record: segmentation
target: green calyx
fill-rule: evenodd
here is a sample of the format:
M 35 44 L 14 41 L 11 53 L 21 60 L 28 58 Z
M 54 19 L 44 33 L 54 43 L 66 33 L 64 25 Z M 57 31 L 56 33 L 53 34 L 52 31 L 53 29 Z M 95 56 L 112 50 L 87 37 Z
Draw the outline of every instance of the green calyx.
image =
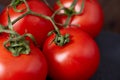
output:
M 77 12 L 75 11 L 75 7 L 78 1 L 79 0 L 74 0 L 72 4 L 71 4 L 69 8 L 65 8 L 60 1 L 61 0 L 58 0 L 57 3 L 60 7 L 60 9 L 56 11 L 56 15 L 58 13 L 60 16 L 61 14 L 59 12 L 62 10 L 64 10 L 64 14 L 63 12 L 62 14 L 67 15 L 67 18 L 64 24 L 62 25 L 65 27 L 69 25 L 75 25 L 73 24 L 69 24 L 71 20 L 71 18 L 73 15 L 77 15 L 82 14 L 85 4 L 85 0 L 82 0 L 80 7 L 81 7 L 79 11 Z M 54 13 L 54 15 L 55 15 L 55 14 Z
M 71 16 L 75 14 L 75 11 L 68 8 L 64 8 L 64 14 L 68 15 L 66 16 Z
M 31 50 L 30 48 L 29 41 L 25 39 L 27 38 L 25 37 L 30 37 L 28 38 L 32 39 L 33 42 L 36 42 L 33 36 L 31 35 L 33 34 L 26 33 L 22 35 L 19 34 L 13 30 L 13 28 L 11 20 L 8 12 L 7 11 L 8 18 L 8 24 L 7 28 L 4 26 L 0 25 L 0 33 L 5 33 L 9 34 L 9 36 L 8 41 L 7 39 L 4 43 L 4 46 L 7 50 L 11 52 L 13 56 L 19 56 L 21 54 L 29 54 Z M 8 6 L 7 10 L 10 8 Z
M 4 33 L 2 32 L 10 34 L 9 35 L 8 41 L 7 39 L 4 43 L 4 47 L 11 52 L 13 56 L 19 56 L 21 54 L 29 54 L 31 50 L 30 51 L 29 42 L 30 41 L 26 40 L 26 37 L 30 37 L 33 41 L 35 41 L 33 36 L 32 35 L 28 33 L 26 34 L 20 35 L 14 31 L 12 30 L 7 30 L 0 28 L 0 33 Z
M 23 10 L 25 9 L 21 10 L 18 10 L 17 7 L 19 4 L 23 3 L 23 0 L 12 0 L 9 6 L 12 6 L 14 10 L 14 11 L 19 12 L 25 11 Z
M 66 35 L 59 35 L 61 36 L 57 35 L 56 35 L 54 40 L 55 44 L 57 44 L 59 46 L 63 46 L 69 42 L 70 41 L 69 36 L 71 35 L 67 34 L 64 34 Z
M 10 4 L 10 6 L 16 6 L 20 4 L 20 3 L 24 1 L 20 0 L 12 0 Z
M 59 46 L 63 46 L 68 43 L 70 42 L 70 38 L 69 37 L 70 35 L 66 33 L 65 35 L 60 34 L 59 30 L 55 31 L 57 30 L 54 30 L 50 32 L 49 31 L 48 36 L 49 36 L 53 34 L 54 32 L 55 36 L 55 37 L 52 42 L 53 42 L 57 45 Z
M 25 38 L 26 35 L 21 35 L 23 36 L 18 35 L 14 36 L 16 35 L 11 35 L 11 36 L 8 40 L 4 42 L 4 47 L 11 52 L 13 56 L 19 56 L 21 54 L 29 54 L 30 53 L 29 40 L 28 42 Z

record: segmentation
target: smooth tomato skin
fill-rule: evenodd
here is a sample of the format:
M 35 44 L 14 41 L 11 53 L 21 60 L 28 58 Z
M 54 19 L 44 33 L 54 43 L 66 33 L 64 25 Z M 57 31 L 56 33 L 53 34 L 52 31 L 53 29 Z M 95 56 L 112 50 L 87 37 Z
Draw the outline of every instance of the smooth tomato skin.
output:
M 97 68 L 98 68 L 100 57 L 99 50 L 97 45 L 93 39 L 87 34 L 81 30 L 77 28 L 66 28 L 62 30 L 61 31 L 62 35 L 63 34 L 67 33 L 70 34 L 70 42 L 63 46 L 58 46 L 53 42 L 52 42 L 54 38 L 54 35 L 50 36 L 45 42 L 43 50 L 43 54 L 44 54 L 47 60 L 48 64 L 48 76 L 49 76 L 54 80 L 87 80 L 95 73 Z
M 0 39 L 0 80 L 46 80 L 47 72 L 48 72 L 46 59 L 45 58 L 41 51 L 38 48 L 31 44 L 31 46 L 30 44 L 31 51 L 29 55 L 24 55 L 22 54 L 19 56 L 18 57 L 12 56 L 11 52 L 10 52 L 7 50 L 6 49 L 3 45 L 3 42 L 8 39 L 8 36 L 1 36 Z
M 33 35 L 35 38 L 39 47 L 42 47 L 42 43 L 43 44 L 45 39 L 46 39 L 48 32 L 54 29 L 52 23 L 48 20 L 44 19 L 40 17 L 31 15 L 28 15 L 18 21 L 13 25 L 14 30 L 21 34 L 24 34 L 26 32 L 33 34 Z M 53 12 L 49 9 L 47 5 L 41 1 L 37 0 L 30 0 L 32 1 L 28 1 L 28 4 L 31 10 L 37 13 L 42 14 L 49 16 L 51 16 Z M 8 23 L 7 9 L 5 8 L 0 15 L 0 24 L 5 25 L 9 24 Z M 25 11 L 20 13 L 18 12 L 16 12 L 12 9 L 14 8 L 9 8 L 8 12 L 12 21 L 14 20 L 24 13 L 25 13 Z M 16 8 L 21 10 L 26 8 L 27 7 L 23 4 L 21 4 Z
M 93 0 L 85 0 L 85 4 L 84 8 L 83 13 L 78 15 L 72 16 L 70 24 L 79 25 L 80 25 L 79 27 L 83 30 L 89 34 L 94 38 L 99 35 L 100 32 L 102 28 L 104 20 L 103 11 L 99 3 L 97 2 L 99 1 Z M 65 21 L 67 17 L 68 16 L 62 15 L 57 15 L 55 18 L 56 22 L 64 24 L 62 23 L 65 23 Z M 69 8 L 71 4 L 72 2 L 73 4 L 73 0 L 60 0 L 63 6 Z M 75 11 L 79 12 L 78 11 L 80 10 L 81 6 L 81 1 L 83 0 L 78 0 L 78 2 L 76 6 L 75 7 Z M 60 8 L 56 3 L 54 6 L 54 10 L 56 10 Z

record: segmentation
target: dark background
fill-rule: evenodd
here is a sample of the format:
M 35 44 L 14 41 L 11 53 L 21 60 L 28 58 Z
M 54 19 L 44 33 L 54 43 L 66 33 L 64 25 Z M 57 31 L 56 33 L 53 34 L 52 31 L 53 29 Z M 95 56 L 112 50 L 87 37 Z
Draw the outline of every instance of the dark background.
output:
M 120 80 L 120 0 L 98 0 L 98 1 L 103 9 L 104 15 L 104 23 L 103 28 L 100 34 L 95 40 L 97 43 L 100 49 L 100 54 L 101 58 L 100 65 L 96 73 L 91 79 L 92 80 Z M 6 6 L 5 5 L 9 4 L 9 1 L 11 0 L 0 0 L 0 5 Z M 47 1 L 51 4 L 53 4 L 56 0 L 49 0 Z M 53 2 L 51 1 L 55 1 Z

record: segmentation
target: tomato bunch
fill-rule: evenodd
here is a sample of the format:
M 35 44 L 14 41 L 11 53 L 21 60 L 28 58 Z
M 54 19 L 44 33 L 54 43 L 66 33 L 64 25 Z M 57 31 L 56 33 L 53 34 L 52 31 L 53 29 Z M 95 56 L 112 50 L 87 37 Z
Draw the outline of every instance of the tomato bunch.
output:
M 59 0 L 55 2 L 53 7 L 50 7 L 48 3 L 46 5 L 46 0 L 12 0 L 10 4 L 4 8 L 2 12 L 0 14 L 0 80 L 55 80 L 89 80 L 95 73 L 99 65 L 100 59 L 100 53 L 99 48 L 96 43 L 94 39 L 96 37 L 97 37 L 100 32 L 102 28 L 103 20 L 103 14 L 102 9 L 97 0 Z M 49 77 L 51 79 L 46 79 Z

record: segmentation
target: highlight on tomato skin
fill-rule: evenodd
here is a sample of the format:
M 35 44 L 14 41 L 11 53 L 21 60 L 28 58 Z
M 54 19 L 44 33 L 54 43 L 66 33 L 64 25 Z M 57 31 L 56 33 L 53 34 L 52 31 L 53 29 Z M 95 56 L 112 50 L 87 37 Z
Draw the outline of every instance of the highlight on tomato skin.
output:
M 71 21 L 70 19 L 69 25 L 75 25 L 78 27 L 78 26 L 83 30 L 89 34 L 94 38 L 98 36 L 102 29 L 104 20 L 104 15 L 103 10 L 101 6 L 97 0 L 79 0 L 78 1 L 73 10 L 71 11 L 74 12 L 79 12 L 80 10 L 83 11 L 79 14 L 76 14 L 71 16 Z M 65 24 L 66 20 L 68 21 L 67 18 L 66 12 L 63 10 L 62 10 L 58 13 L 59 14 L 55 16 L 55 20 L 56 22 L 61 24 Z M 68 9 L 69 9 L 71 5 L 73 2 L 73 0 L 60 0 L 61 4 L 61 6 L 63 6 Z M 56 11 L 61 8 L 57 2 L 53 5 L 55 6 L 53 7 L 55 11 Z M 81 6 L 83 1 L 84 1 L 84 6 L 85 7 Z M 72 14 L 68 12 L 67 15 L 68 13 L 68 18 L 70 14 Z M 80 9 L 83 8 L 82 10 Z M 66 27 L 68 27 L 67 25 Z M 72 26 L 68 26 L 70 27 Z
M 70 42 L 69 42 L 62 46 L 59 46 L 57 45 L 53 42 L 55 35 L 51 35 L 45 42 L 43 49 L 43 53 L 45 56 L 47 60 L 48 64 L 48 76 L 52 78 L 54 80 L 87 80 L 91 78 L 95 73 L 99 65 L 100 58 L 100 54 L 99 49 L 96 43 L 88 34 L 77 28 L 66 28 L 61 30 L 61 34 L 63 34 L 63 35 L 67 33 L 70 34 Z
M 27 32 L 27 33 L 31 33 L 35 38 L 37 42 L 38 46 L 38 47 L 42 48 L 42 46 L 44 42 L 47 37 L 48 32 L 54 29 L 52 23 L 50 21 L 40 17 L 33 15 L 26 15 L 26 16 L 16 22 L 13 26 L 14 30 L 20 34 L 23 34 Z M 27 1 L 29 6 L 32 11 L 37 13 L 39 14 L 43 14 L 47 16 L 51 16 L 53 13 L 49 7 L 43 2 L 39 0 L 30 0 L 28 1 Z M 21 12 L 18 12 L 14 11 L 12 7 L 11 6 L 8 10 L 9 16 L 10 14 L 11 21 L 13 21 L 19 17 L 19 16 L 23 15 L 26 11 L 26 10 L 23 9 L 26 9 L 26 7 L 24 3 L 23 4 L 19 4 L 17 7 L 18 10 L 23 10 L 25 11 Z M 1 24 L 5 26 L 8 24 L 7 11 L 7 7 L 6 9 L 7 5 L 1 13 L 0 16 L 0 24 Z
M 2 34 L 1 36 L 0 34 L 0 80 L 46 80 L 47 72 L 48 72 L 47 63 L 45 58 L 42 52 L 36 47 L 31 43 L 30 42 L 30 47 L 31 51 L 28 55 L 26 54 L 22 54 L 19 56 L 13 56 L 11 52 L 6 49 L 3 45 L 6 40 L 8 39 L 8 35 L 6 35 Z

